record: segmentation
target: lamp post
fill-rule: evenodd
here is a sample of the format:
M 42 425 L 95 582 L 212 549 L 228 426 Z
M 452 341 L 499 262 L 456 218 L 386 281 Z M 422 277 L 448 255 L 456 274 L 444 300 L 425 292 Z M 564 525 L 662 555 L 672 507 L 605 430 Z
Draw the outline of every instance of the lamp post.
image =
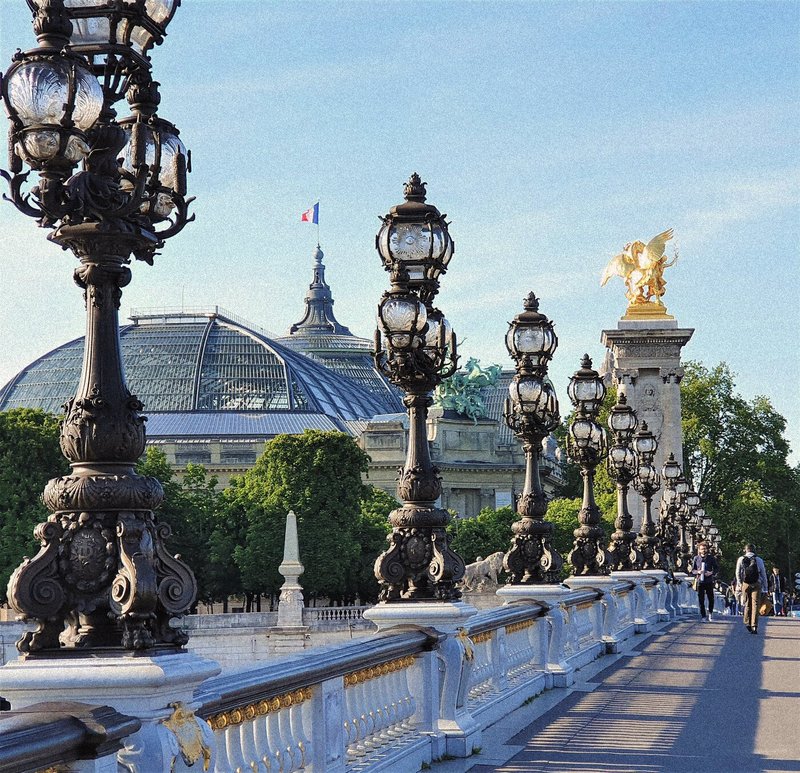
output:
M 376 247 L 391 278 L 391 287 L 383 296 L 379 304 L 374 356 L 377 368 L 403 391 L 409 418 L 408 454 L 398 480 L 397 495 L 404 504 L 389 515 L 393 530 L 389 537 L 390 547 L 376 559 L 375 574 L 381 586 L 380 600 L 385 602 L 448 601 L 460 599 L 461 593 L 454 585 L 464 576 L 464 562 L 450 547 L 446 526 L 450 519 L 449 513 L 435 504 L 441 495 L 441 476 L 431 460 L 426 429 L 426 420 L 432 392 L 441 381 L 454 373 L 457 367 L 456 337 L 444 315 L 431 305 L 439 289 L 439 276 L 445 272 L 454 250 L 445 216 L 426 201 L 425 185 L 416 173 L 405 184 L 405 202 L 392 208 L 385 217 L 376 239 Z
M 596 421 L 606 390 L 605 386 L 597 371 L 593 370 L 591 358 L 585 353 L 580 368 L 570 379 L 568 394 L 575 408 L 575 415 L 567 435 L 567 452 L 570 459 L 580 466 L 583 480 L 583 503 L 578 517 L 580 525 L 574 532 L 575 539 L 568 560 L 576 576 L 607 574 L 609 570 L 609 556 L 603 545 L 604 533 L 600 525 L 601 515 L 594 498 L 594 480 L 595 468 L 603 459 L 606 449 L 606 439 L 604 430 Z
M 675 491 L 675 503 L 674 518 L 677 525 L 678 537 L 675 558 L 676 568 L 683 572 L 688 569 L 692 558 L 687 539 L 687 530 L 689 513 L 686 504 L 686 495 L 691 487 L 681 472 L 680 476 L 676 479 L 674 487 Z
M 663 552 L 659 544 L 656 525 L 652 521 L 651 507 L 653 495 L 660 489 L 661 481 L 653 462 L 658 446 L 655 436 L 649 431 L 647 423 L 643 421 L 634 439 L 634 446 L 638 460 L 637 473 L 632 483 L 644 501 L 644 509 L 642 522 L 636 542 L 640 557 L 637 569 L 661 569 L 663 564 Z
M 610 570 L 615 571 L 630 571 L 639 567 L 641 556 L 635 544 L 636 535 L 632 531 L 633 520 L 628 507 L 627 497 L 629 488 L 637 473 L 637 459 L 631 444 L 638 423 L 635 412 L 627 403 L 627 399 L 624 393 L 619 393 L 617 401 L 609 413 L 608 423 L 614 442 L 609 448 L 606 462 L 609 475 L 615 481 L 617 490 L 617 515 L 615 526 L 608 549 Z
M 663 552 L 663 568 L 671 572 L 675 571 L 677 564 L 677 549 L 680 541 L 678 519 L 677 521 L 678 495 L 676 489 L 676 484 L 681 475 L 681 467 L 675 459 L 674 454 L 670 453 L 669 457 L 662 467 L 662 478 L 664 482 L 664 490 L 662 495 L 659 519 L 659 533 L 660 541 Z
M 149 2 L 65 3 L 61 0 L 28 0 L 39 45 L 28 53 L 18 53 L 2 81 L 2 98 L 10 120 L 9 146 L 10 172 L 1 172 L 10 185 L 10 199 L 18 209 L 51 230 L 48 239 L 73 252 L 79 261 L 73 279 L 84 292 L 87 320 L 83 366 L 76 395 L 66 405 L 59 443 L 73 471 L 48 483 L 43 498 L 52 515 L 35 529 L 42 550 L 17 568 L 9 582 L 9 603 L 22 618 L 38 622 L 37 630 L 24 635 L 17 645 L 22 652 L 59 649 L 60 643 L 72 648 L 113 647 L 135 650 L 184 644 L 186 635 L 170 627 L 169 619 L 184 614 L 195 600 L 196 584 L 191 570 L 164 547 L 170 528 L 157 522 L 153 512 L 164 496 L 157 479 L 135 475 L 134 465 L 146 446 L 142 405 L 126 386 L 120 355 L 118 313 L 122 288 L 131 281 L 130 257 L 152 263 L 155 251 L 189 222 L 186 184 L 189 156 L 174 126 L 156 115 L 159 100 L 157 85 L 151 78 L 148 50 L 160 41 L 181 0 Z M 133 115 L 117 121 L 114 105 L 126 95 Z M 27 192 L 23 163 L 38 174 L 38 184 Z
M 699 529 L 700 525 L 696 513 L 700 503 L 700 498 L 698 494 L 690 489 L 684 495 L 685 518 L 688 529 L 690 539 L 689 543 L 687 567 L 696 551 Z
M 511 549 L 505 554 L 503 562 L 511 584 L 559 583 L 563 559 L 552 545 L 553 525 L 544 520 L 547 507 L 547 499 L 540 480 L 540 458 L 543 440 L 559 425 L 559 409 L 555 390 L 547 375 L 547 365 L 559 343 L 551 321 L 539 311 L 539 302 L 532 291 L 524 301 L 524 309 L 509 325 L 506 341 L 508 351 L 516 365 L 516 373 L 509 387 L 509 396 L 505 401 L 504 420 L 523 446 L 526 460 L 525 486 L 517 504 L 517 513 L 521 518 L 512 525 L 513 536 Z

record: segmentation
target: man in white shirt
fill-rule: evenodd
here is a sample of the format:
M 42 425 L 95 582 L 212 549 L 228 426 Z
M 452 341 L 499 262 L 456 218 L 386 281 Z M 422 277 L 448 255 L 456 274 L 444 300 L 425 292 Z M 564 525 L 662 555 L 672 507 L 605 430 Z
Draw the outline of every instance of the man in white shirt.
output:
M 757 634 L 757 628 L 759 608 L 762 594 L 766 595 L 768 591 L 768 583 L 765 567 L 762 559 L 754 553 L 753 544 L 746 544 L 742 555 L 737 561 L 735 573 L 737 589 L 740 593 L 744 606 L 744 623 L 750 633 Z

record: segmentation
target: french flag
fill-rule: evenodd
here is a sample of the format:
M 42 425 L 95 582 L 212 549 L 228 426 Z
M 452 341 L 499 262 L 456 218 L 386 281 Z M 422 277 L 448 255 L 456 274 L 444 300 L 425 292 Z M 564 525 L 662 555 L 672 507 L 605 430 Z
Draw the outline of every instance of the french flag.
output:
M 319 211 L 319 201 L 310 208 L 301 214 L 301 222 L 310 222 L 318 225 Z

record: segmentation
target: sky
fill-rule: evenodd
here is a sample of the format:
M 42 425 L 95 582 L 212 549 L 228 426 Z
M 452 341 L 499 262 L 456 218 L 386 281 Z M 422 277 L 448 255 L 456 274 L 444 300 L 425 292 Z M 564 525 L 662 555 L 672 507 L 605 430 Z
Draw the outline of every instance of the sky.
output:
M 300 319 L 317 239 L 317 227 L 300 222 L 301 212 L 320 201 L 319 235 L 338 319 L 358 335 L 372 338 L 377 302 L 389 283 L 373 244 L 380 216 L 402 200 L 403 182 L 416 170 L 428 184 L 428 200 L 448 215 L 457 249 L 436 301 L 460 336 L 462 356 L 512 367 L 503 343 L 505 330 L 531 289 L 541 298 L 540 310 L 555 321 L 560 344 L 549 370 L 565 412 L 567 381 L 585 351 L 602 363 L 601 330 L 615 327 L 627 304 L 621 279 L 598 285 L 604 266 L 628 243 L 673 228 L 680 261 L 666 272 L 665 304 L 680 326 L 696 330 L 682 355 L 710 366 L 727 362 L 745 399 L 764 394 L 787 420 L 794 462 L 800 461 L 800 313 L 797 296 L 800 279 L 800 2 L 527 2 L 183 0 L 163 45 L 152 52 L 154 77 L 162 84 L 161 116 L 175 123 L 193 156 L 189 187 L 197 220 L 168 243 L 152 267 L 139 263 L 122 299 L 122 319 L 131 308 L 219 306 L 278 334 Z M 0 209 L 0 385 L 41 354 L 83 333 L 84 313 L 80 292 L 71 281 L 75 258 L 46 241 L 46 232 L 5 202 Z M 0 59 L 35 45 L 26 0 L 0 0 Z

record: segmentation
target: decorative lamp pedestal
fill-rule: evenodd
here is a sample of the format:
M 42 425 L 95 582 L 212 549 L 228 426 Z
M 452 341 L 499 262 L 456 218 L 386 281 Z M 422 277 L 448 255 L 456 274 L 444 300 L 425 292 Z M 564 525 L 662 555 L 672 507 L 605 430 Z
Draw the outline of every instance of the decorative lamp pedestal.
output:
M 627 638 L 629 631 L 619 629 L 619 611 L 617 601 L 612 589 L 619 581 L 609 576 L 595 575 L 593 576 L 570 576 L 563 583 L 572 589 L 582 589 L 586 588 L 595 589 L 603 594 L 600 601 L 601 609 L 597 624 L 602 640 L 605 645 L 607 653 L 614 653 L 618 652 L 620 642 Z
M 645 633 L 650 631 L 652 626 L 658 621 L 658 615 L 644 585 L 649 577 L 640 571 L 611 571 L 611 579 L 629 581 L 635 585 L 634 594 L 635 599 L 633 616 L 636 627 L 636 633 Z
M 380 632 L 399 627 L 404 628 L 431 629 L 441 633 L 456 634 L 478 610 L 473 606 L 464 602 L 432 602 L 379 603 L 364 612 L 363 617 L 373 622 Z
M 504 605 L 529 602 L 546 604 L 548 608 L 547 617 L 548 631 L 546 669 L 549 680 L 548 687 L 570 687 L 574 682 L 575 667 L 566 660 L 566 628 L 567 619 L 562 600 L 571 593 L 572 589 L 562 584 L 509 584 L 498 589 L 497 596 L 504 600 Z
M 123 714 L 138 718 L 142 723 L 141 729 L 126 739 L 118 757 L 120 769 L 136 773 L 153 773 L 157 771 L 194 771 L 213 770 L 216 751 L 214 734 L 205 722 L 194 715 L 194 692 L 204 680 L 221 673 L 217 663 L 186 652 L 150 656 L 78 655 L 67 657 L 18 659 L 0 668 L 0 692 L 15 710 L 52 699 L 112 707 Z
M 642 574 L 652 577 L 657 581 L 656 590 L 657 593 L 655 607 L 659 622 L 665 622 L 676 616 L 675 610 L 671 608 L 670 599 L 669 587 L 667 583 L 668 574 L 665 570 L 655 569 L 642 570 Z
M 426 704 L 417 709 L 422 725 L 431 727 L 434 757 L 449 756 L 467 758 L 481 745 L 481 727 L 467 709 L 467 695 L 474 654 L 472 645 L 463 627 L 476 612 L 477 608 L 463 602 L 412 602 L 408 603 L 380 603 L 364 612 L 364 617 L 376 624 L 380 633 L 390 629 L 405 628 L 427 629 L 443 635 L 436 650 L 421 657 L 423 674 L 415 694 L 423 696 L 418 702 Z M 439 666 L 438 659 L 444 660 L 444 671 Z M 436 688 L 443 674 L 441 689 Z

